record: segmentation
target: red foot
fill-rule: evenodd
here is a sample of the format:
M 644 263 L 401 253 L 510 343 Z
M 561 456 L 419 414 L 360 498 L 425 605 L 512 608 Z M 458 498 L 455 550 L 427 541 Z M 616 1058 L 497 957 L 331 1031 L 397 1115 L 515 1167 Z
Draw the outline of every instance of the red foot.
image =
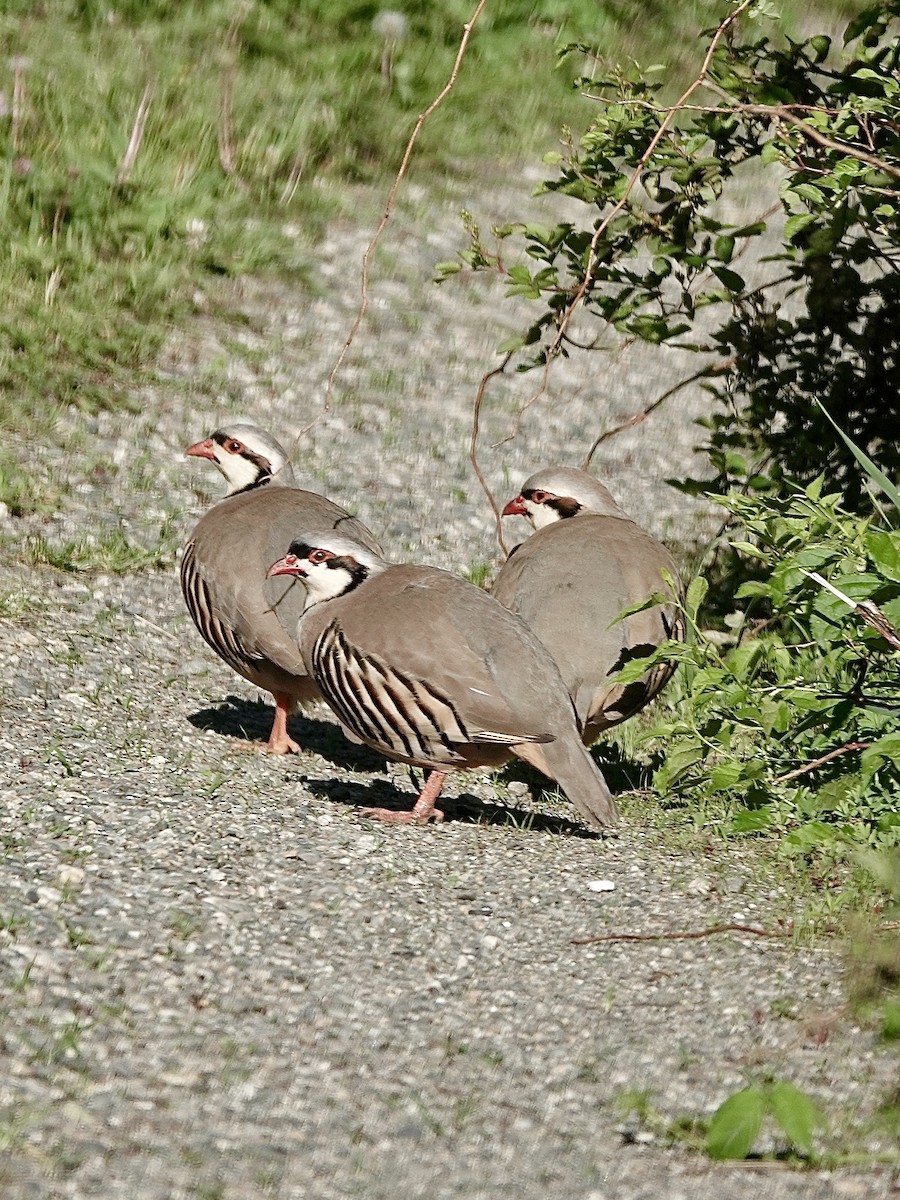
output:
M 360 814 L 386 823 L 405 824 L 425 824 L 433 820 L 436 824 L 444 820 L 444 813 L 434 806 L 447 774 L 432 768 L 412 811 L 402 812 L 380 808 L 362 808 L 357 810 Z
M 442 822 L 444 818 L 443 811 L 433 807 L 428 813 L 416 813 L 415 809 L 406 812 L 374 807 L 364 807 L 355 810 L 359 815 L 386 823 L 424 825 L 431 821 L 438 823 Z
M 276 738 L 274 730 L 266 745 L 267 752 L 274 754 L 298 754 L 302 751 L 300 745 L 292 739 L 285 733 L 282 737 Z

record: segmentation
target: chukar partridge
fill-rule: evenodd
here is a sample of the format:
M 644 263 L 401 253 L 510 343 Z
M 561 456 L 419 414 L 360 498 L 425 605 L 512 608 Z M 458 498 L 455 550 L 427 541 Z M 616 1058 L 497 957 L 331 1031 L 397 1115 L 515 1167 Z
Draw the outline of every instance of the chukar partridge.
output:
M 421 565 L 393 565 L 342 532 L 308 532 L 293 541 L 287 554 L 270 567 L 269 575 L 301 577 L 308 598 L 297 633 L 303 661 L 350 737 L 392 758 L 432 771 L 411 813 L 365 808 L 366 815 L 393 822 L 414 823 L 443 819 L 434 804 L 448 770 L 499 766 L 514 754 L 556 781 L 588 824 L 599 829 L 617 821 L 616 807 L 604 779 L 580 740 L 572 706 L 554 661 L 525 624 L 479 588 L 445 571 Z
M 299 527 L 343 527 L 372 551 L 380 548 L 364 525 L 322 495 L 297 488 L 285 451 L 271 436 L 250 423 L 233 423 L 186 449 L 186 455 L 211 460 L 228 481 L 227 495 L 203 516 L 186 542 L 181 565 L 181 584 L 187 607 L 199 632 L 215 652 L 242 677 L 274 696 L 276 711 L 267 749 L 274 753 L 298 752 L 300 746 L 288 736 L 287 718 L 296 705 L 320 699 L 319 691 L 304 666 L 296 641 L 297 623 L 307 598 L 303 587 L 289 580 L 267 579 L 266 570 L 274 558 L 281 553 Z
M 498 574 L 490 594 L 524 620 L 554 657 L 573 703 L 586 745 L 592 743 L 602 731 L 634 715 L 660 691 L 675 668 L 669 665 L 656 666 L 635 682 L 624 686 L 610 680 L 630 658 L 644 655 L 667 639 L 683 636 L 683 626 L 675 603 L 656 606 L 615 622 L 620 612 L 658 592 L 672 593 L 662 576 L 663 569 L 677 579 L 676 567 L 667 549 L 626 515 L 603 485 L 582 470 L 553 466 L 533 474 L 503 510 L 503 516 L 523 515 L 536 532 L 514 550 Z

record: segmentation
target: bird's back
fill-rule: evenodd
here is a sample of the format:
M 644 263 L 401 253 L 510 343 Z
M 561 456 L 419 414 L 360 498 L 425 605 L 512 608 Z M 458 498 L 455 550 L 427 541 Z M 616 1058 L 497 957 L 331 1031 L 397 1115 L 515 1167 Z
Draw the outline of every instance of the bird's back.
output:
M 390 667 L 394 673 L 447 702 L 452 707 L 455 721 L 471 734 L 486 732 L 508 737 L 554 735 L 560 720 L 553 715 L 547 696 L 565 696 L 556 666 L 527 627 L 480 589 L 446 572 L 431 567 L 394 565 L 348 594 L 310 609 L 301 625 L 301 646 L 308 666 L 320 637 L 332 626 L 337 626 L 345 643 L 359 658 Z

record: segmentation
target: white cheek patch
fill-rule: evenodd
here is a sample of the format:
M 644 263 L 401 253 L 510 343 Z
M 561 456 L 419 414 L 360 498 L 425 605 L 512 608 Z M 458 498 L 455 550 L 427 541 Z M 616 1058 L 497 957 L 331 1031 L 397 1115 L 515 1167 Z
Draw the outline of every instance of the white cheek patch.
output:
M 329 567 L 326 563 L 307 563 L 306 572 L 303 578 L 309 594 L 310 603 L 316 603 L 337 597 L 346 591 L 351 581 L 351 577 L 347 571 L 341 569 Z
M 528 511 L 528 518 L 536 531 L 560 519 L 560 515 L 554 508 L 547 504 L 536 504 L 526 501 L 526 507 Z
M 258 467 L 240 454 L 230 454 L 225 450 L 223 459 L 219 461 L 219 466 L 229 485 L 229 494 L 251 486 L 257 482 L 258 476 Z

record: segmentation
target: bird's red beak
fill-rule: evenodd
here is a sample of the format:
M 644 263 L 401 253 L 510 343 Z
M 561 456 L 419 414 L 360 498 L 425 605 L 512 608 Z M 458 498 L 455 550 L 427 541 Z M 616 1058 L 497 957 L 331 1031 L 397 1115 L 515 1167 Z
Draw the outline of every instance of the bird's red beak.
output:
M 288 554 L 271 565 L 267 572 L 267 578 L 280 575 L 306 576 L 301 564 L 301 560 L 296 555 Z
M 217 462 L 216 456 L 213 448 L 214 444 L 212 438 L 207 438 L 188 447 L 184 452 L 185 456 L 190 456 L 202 458 Z
M 522 496 L 519 495 L 505 505 L 502 511 L 502 516 L 518 515 L 527 516 L 527 510 Z

